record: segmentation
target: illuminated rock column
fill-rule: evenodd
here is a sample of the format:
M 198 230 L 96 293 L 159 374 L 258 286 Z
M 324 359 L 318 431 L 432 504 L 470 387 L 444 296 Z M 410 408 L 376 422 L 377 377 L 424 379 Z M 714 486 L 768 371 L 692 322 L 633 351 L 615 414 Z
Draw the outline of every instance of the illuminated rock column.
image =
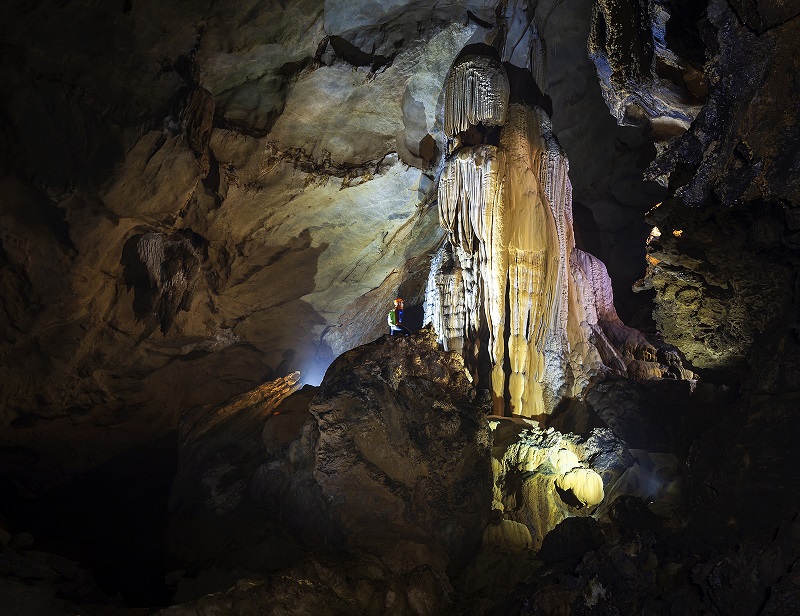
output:
M 555 309 L 558 314 L 559 257 L 562 253 L 558 231 L 545 190 L 548 171 L 544 168 L 540 136 L 541 115 L 530 107 L 514 104 L 509 107 L 509 116 L 501 134 L 500 147 L 506 154 L 506 225 L 508 229 L 508 352 L 510 370 L 508 386 L 511 413 L 529 416 L 545 413 L 543 385 L 545 379 L 543 346 Z M 504 372 L 503 363 L 493 366 L 493 396 L 502 397 L 504 390 L 499 387 Z

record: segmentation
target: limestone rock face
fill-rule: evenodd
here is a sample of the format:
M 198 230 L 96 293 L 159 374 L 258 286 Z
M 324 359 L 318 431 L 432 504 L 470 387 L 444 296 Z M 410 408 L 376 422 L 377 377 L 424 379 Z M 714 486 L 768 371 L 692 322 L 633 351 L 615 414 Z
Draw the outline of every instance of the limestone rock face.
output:
M 218 578 L 213 585 L 184 579 L 171 614 L 262 612 L 362 614 L 441 614 L 456 588 L 486 601 L 530 578 L 495 609 L 497 614 L 692 613 L 791 614 L 798 604 L 797 441 L 800 380 L 800 179 L 797 84 L 800 31 L 797 3 L 789 0 L 439 0 L 325 0 L 212 2 L 208 0 L 94 2 L 13 0 L 3 5 L 0 46 L 0 484 L 36 494 L 125 450 L 173 431 L 183 410 L 181 466 L 173 497 L 173 562 Z M 366 348 L 366 362 L 345 353 L 315 403 L 287 375 L 299 369 L 302 382 L 317 382 L 335 357 L 383 333 L 389 301 L 399 294 L 419 313 L 430 259 L 444 234 L 437 223 L 436 182 L 448 151 L 443 84 L 462 50 L 486 52 L 527 84 L 508 98 L 534 97 L 569 159 L 573 209 L 579 266 L 557 271 L 593 280 L 598 258 L 607 264 L 621 319 L 609 310 L 607 276 L 578 295 L 591 344 L 572 346 L 578 374 L 618 373 L 566 404 L 585 409 L 585 415 L 555 414 L 550 429 L 501 422 L 491 435 L 482 425 L 462 365 L 427 338 L 388 340 Z M 2 531 L 2 605 L 35 613 L 87 612 L 71 604 L 107 601 L 80 590 L 88 578 L 69 561 L 32 548 L 24 534 L 7 545 Z M 719 397 L 677 381 L 653 385 L 649 377 L 682 375 L 682 358 L 726 394 Z M 637 307 L 651 311 L 663 341 L 623 327 Z M 683 499 L 662 525 L 644 505 L 682 487 Z M 539 369 L 537 353 L 514 353 L 516 384 Z M 626 291 L 644 270 L 645 240 L 654 225 L 661 233 L 648 245 L 648 271 L 635 297 Z M 500 104 L 480 115 L 496 149 Z M 443 255 L 439 281 L 446 285 L 460 254 Z M 242 577 L 256 578 L 197 601 L 184 602 Z M 476 292 L 457 304 L 453 325 L 480 299 Z M 478 542 L 491 559 L 463 568 Z M 515 280 L 524 280 L 531 255 L 522 253 Z M 460 242 L 472 227 L 452 224 Z
M 435 163 L 439 86 L 456 54 L 478 27 L 454 16 L 486 10 L 454 3 L 436 10 L 420 3 L 413 26 L 399 8 L 381 16 L 366 10 L 377 32 L 398 27 L 406 41 L 391 52 L 392 62 L 361 64 L 337 24 L 346 22 L 352 8 L 319 1 L 285 4 L 254 2 L 233 9 L 187 0 L 169 8 L 154 2 L 125 3 L 115 9 L 46 3 L 10 12 L 3 24 L 5 47 L 13 61 L 4 64 L 2 181 L 4 229 L 4 319 L 3 363 L 2 422 L 19 428 L 2 434 L 2 442 L 48 452 L 39 471 L 43 476 L 90 467 L 129 446 L 172 430 L 181 410 L 200 404 L 217 405 L 265 380 L 299 369 L 304 382 L 317 383 L 333 357 L 385 331 L 385 306 L 440 237 L 435 218 L 425 206 L 433 187 L 428 169 Z M 66 442 L 99 444 L 73 456 Z M 106 439 L 98 436 L 109 423 L 126 425 Z
M 186 0 L 166 6 L 150 0 L 98 7 L 48 0 L 40 3 L 15 2 L 2 22 L 4 49 L 0 168 L 3 179 L 4 259 L 4 347 L 2 409 L 3 443 L 46 452 L 34 472 L 53 482 L 60 473 L 91 467 L 131 445 L 156 438 L 175 427 L 181 410 L 201 404 L 216 405 L 264 381 L 299 369 L 303 382 L 317 383 L 333 357 L 384 332 L 386 305 L 399 292 L 421 304 L 422 265 L 441 238 L 434 211 L 435 175 L 446 147 L 442 115 L 442 85 L 459 51 L 470 45 L 497 45 L 501 60 L 542 72 L 548 48 L 552 48 L 548 90 L 561 104 L 555 121 L 578 132 L 604 130 L 601 151 L 614 146 L 616 127 L 603 108 L 598 86 L 582 71 L 560 71 L 561 61 L 589 63 L 566 50 L 589 29 L 589 3 L 542 3 L 528 16 L 522 3 L 476 1 L 383 3 L 310 0 L 288 3 L 249 1 L 232 8 L 200 0 Z M 566 139 L 573 151 L 603 167 L 587 165 L 576 181 L 584 188 L 600 177 L 622 178 L 639 159 L 639 141 L 613 164 L 605 157 L 587 155 L 585 140 Z M 164 276 L 141 268 L 137 247 L 143 237 L 165 239 Z M 530 35 L 532 16 L 544 30 L 542 41 Z M 597 191 L 581 190 L 586 202 L 598 202 Z M 599 252 L 608 252 L 609 236 L 604 227 Z M 615 197 L 602 197 L 603 207 L 617 207 Z M 573 111 L 593 101 L 595 113 Z M 105 425 L 125 426 L 106 435 Z
M 643 74 L 672 66 L 671 82 L 686 92 L 694 90 L 703 107 L 689 116 L 696 119 L 687 132 L 688 125 L 673 134 L 681 136 L 662 150 L 648 174 L 665 185 L 685 203 L 692 205 L 733 204 L 740 201 L 798 201 L 798 183 L 791 170 L 797 166 L 798 125 L 791 111 L 797 94 L 785 86 L 781 76 L 796 71 L 798 60 L 794 44 L 798 29 L 797 11 L 790 8 L 791 3 L 764 3 L 711 1 L 692 4 L 678 0 L 667 2 L 607 2 L 600 0 L 595 3 L 595 27 L 591 44 L 609 107 L 621 123 L 626 119 L 619 111 L 619 102 L 629 96 L 639 97 L 649 87 L 641 82 Z M 596 60 L 604 43 L 618 48 L 608 55 L 620 64 L 615 68 Z M 696 79 L 687 79 L 687 72 L 680 67 L 692 65 Z M 665 80 L 645 77 L 654 89 Z M 653 116 L 644 104 L 645 115 Z
M 175 597 L 178 604 L 214 590 L 230 589 L 201 599 L 209 605 L 251 600 L 263 609 L 280 605 L 296 615 L 308 609 L 346 613 L 437 614 L 452 600 L 452 581 L 475 554 L 492 510 L 491 436 L 480 409 L 471 404 L 474 393 L 460 355 L 440 351 L 431 332 L 424 331 L 412 337 L 386 337 L 341 355 L 330 367 L 321 387 L 298 390 L 298 374 L 267 383 L 216 408 L 200 407 L 186 411 L 181 419 L 179 468 L 170 499 L 169 555 L 171 566 L 183 572 Z M 191 602 L 170 609 L 169 614 L 195 609 Z M 256 576 L 258 580 L 231 585 L 237 580 Z M 302 596 L 296 606 L 288 599 L 298 593 Z
M 589 40 L 589 53 L 595 65 L 606 102 L 619 123 L 643 126 L 655 140 L 665 140 L 684 132 L 700 110 L 706 93 L 702 70 L 703 57 L 679 55 L 667 45 L 671 35 L 683 25 L 683 35 L 697 34 L 698 25 L 691 22 L 702 14 L 702 6 L 698 3 L 681 2 L 665 3 L 643 3 L 625 0 L 596 0 L 593 5 L 592 28 Z
M 333 363 L 309 409 L 313 418 L 304 425 L 300 436 L 259 469 L 254 486 L 255 494 L 266 506 L 276 508 L 294 535 L 311 545 L 324 545 L 333 550 L 371 555 L 402 576 L 422 565 L 440 573 L 462 567 L 476 548 L 490 512 L 491 494 L 490 436 L 478 409 L 470 406 L 472 390 L 460 356 L 439 351 L 432 333 L 412 337 L 387 337 L 343 355 Z
M 731 205 L 741 202 L 800 202 L 800 182 L 793 170 L 798 166 L 800 130 L 796 116 L 792 111 L 798 94 L 786 84 L 783 76 L 798 71 L 799 62 L 795 44 L 800 27 L 797 18 L 774 24 L 759 36 L 741 22 L 729 3 L 711 0 L 706 11 L 711 28 L 703 36 L 712 52 L 705 70 L 709 91 L 708 100 L 691 129 L 658 157 L 648 173 L 664 182 L 669 177 L 670 190 L 686 204 L 698 206 Z M 763 17 L 766 21 L 771 16 L 768 10 Z M 741 7 L 748 3 L 736 3 Z
M 655 289 L 658 302 L 654 310 L 654 317 L 666 340 L 681 349 L 696 367 L 741 371 L 747 363 L 757 361 L 766 368 L 767 363 L 754 357 L 763 355 L 755 340 L 778 336 L 785 348 L 792 348 L 795 340 L 789 331 L 796 319 L 793 314 L 795 299 L 782 292 L 792 287 L 797 261 L 792 249 L 793 217 L 791 210 L 778 205 L 761 204 L 754 207 L 738 207 L 707 212 L 688 208 L 678 202 L 669 202 L 651 212 L 649 218 L 662 234 L 648 245 L 649 264 L 645 281 Z M 765 380 L 792 379 L 797 370 L 793 355 L 788 352 L 786 362 L 778 371 L 787 371 L 787 377 L 778 377 L 775 370 Z M 777 261 L 772 257 L 780 253 L 786 255 Z M 731 260 L 731 250 L 739 256 Z

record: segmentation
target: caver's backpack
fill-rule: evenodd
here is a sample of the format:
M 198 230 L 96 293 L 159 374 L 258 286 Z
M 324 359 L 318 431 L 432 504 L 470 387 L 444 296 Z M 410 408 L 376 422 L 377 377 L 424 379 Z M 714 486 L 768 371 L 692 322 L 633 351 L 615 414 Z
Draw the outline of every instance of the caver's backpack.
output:
M 395 326 L 398 324 L 397 315 L 397 310 L 393 309 L 388 313 L 387 318 L 387 322 L 391 325 Z

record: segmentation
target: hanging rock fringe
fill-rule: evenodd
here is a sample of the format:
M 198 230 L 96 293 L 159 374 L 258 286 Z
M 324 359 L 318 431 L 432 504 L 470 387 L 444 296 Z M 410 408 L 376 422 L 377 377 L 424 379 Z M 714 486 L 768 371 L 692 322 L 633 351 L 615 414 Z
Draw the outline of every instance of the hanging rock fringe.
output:
M 536 84 L 543 93 L 547 91 L 546 76 L 547 78 L 547 63 L 546 48 L 539 34 L 535 24 L 531 23 L 532 35 L 531 39 L 530 58 L 531 73 Z
M 141 261 L 145 266 L 148 274 L 150 285 L 155 288 L 162 288 L 162 264 L 165 260 L 164 239 L 164 235 L 160 233 L 145 233 L 139 240 L 137 246 L 137 252 Z
M 445 93 L 445 133 L 452 138 L 472 125 L 498 126 L 505 122 L 510 90 L 508 79 L 505 69 L 499 61 L 485 56 L 476 56 L 470 55 L 459 60 L 452 68 L 447 78 Z
M 434 329 L 439 335 L 439 341 L 447 351 L 463 352 L 465 325 L 465 302 L 462 270 L 455 258 L 451 244 L 447 240 L 432 258 L 426 290 L 426 296 L 424 310 L 424 323 L 431 323 Z
M 453 159 L 447 162 L 439 181 L 438 197 L 440 225 L 449 231 L 451 243 L 470 253 L 474 251 L 474 239 L 476 235 L 480 240 L 485 242 L 485 222 L 487 206 L 491 209 L 503 199 L 504 179 L 504 167 L 502 155 L 495 146 L 482 145 L 460 150 Z

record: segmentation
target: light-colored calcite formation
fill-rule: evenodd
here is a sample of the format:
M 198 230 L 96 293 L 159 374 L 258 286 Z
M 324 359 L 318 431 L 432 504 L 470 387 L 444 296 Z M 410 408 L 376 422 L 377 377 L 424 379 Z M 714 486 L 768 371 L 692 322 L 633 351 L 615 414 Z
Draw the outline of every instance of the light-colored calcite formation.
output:
M 555 484 L 560 490 L 570 491 L 583 506 L 596 505 L 602 502 L 604 495 L 602 479 L 599 475 L 590 469 L 580 468 L 573 468 L 556 479 Z
M 440 225 L 448 231 L 448 239 L 433 260 L 427 288 L 425 322 L 432 323 L 446 349 L 461 351 L 476 376 L 480 375 L 479 359 L 483 344 L 491 366 L 489 382 L 478 385 L 491 390 L 494 412 L 532 417 L 550 413 L 563 397 L 580 395 L 595 376 L 611 371 L 638 379 L 659 378 L 667 371 L 657 361 L 657 349 L 639 332 L 624 325 L 615 312 L 610 278 L 602 261 L 575 247 L 572 214 L 572 194 L 568 161 L 552 131 L 550 119 L 541 108 L 515 102 L 491 121 L 503 124 L 498 146 L 482 144 L 458 149 L 444 165 L 439 181 L 438 197 Z M 463 79 L 468 66 L 494 66 L 488 57 L 485 62 L 457 62 L 446 81 L 445 130 L 450 136 L 465 129 L 463 121 L 474 123 L 485 120 L 464 110 L 487 97 L 484 87 L 493 80 L 484 75 L 480 89 Z M 491 75 L 500 85 L 500 100 L 507 94 L 507 79 Z M 469 88 L 459 99 L 458 88 Z
M 452 138 L 473 125 L 500 126 L 505 121 L 509 96 L 509 84 L 505 69 L 499 61 L 486 56 L 468 55 L 458 60 L 454 65 L 448 77 L 445 93 L 445 133 Z
M 485 545 L 498 546 L 510 550 L 529 550 L 533 545 L 533 540 L 528 527 L 523 524 L 509 520 L 503 520 L 497 525 L 489 525 L 484 532 L 483 541 Z
M 529 546 L 538 549 L 544 536 L 566 517 L 589 515 L 594 507 L 602 503 L 605 495 L 603 478 L 600 473 L 607 469 L 592 468 L 591 461 L 597 448 L 589 441 L 583 440 L 573 434 L 563 434 L 551 428 L 543 429 L 535 422 L 496 418 L 490 421 L 493 437 L 492 465 L 494 478 L 493 508 L 502 516 L 502 523 L 488 529 L 484 536 L 484 544 L 521 549 L 526 541 L 530 540 Z M 622 474 L 621 470 L 608 477 L 616 484 L 616 475 Z

